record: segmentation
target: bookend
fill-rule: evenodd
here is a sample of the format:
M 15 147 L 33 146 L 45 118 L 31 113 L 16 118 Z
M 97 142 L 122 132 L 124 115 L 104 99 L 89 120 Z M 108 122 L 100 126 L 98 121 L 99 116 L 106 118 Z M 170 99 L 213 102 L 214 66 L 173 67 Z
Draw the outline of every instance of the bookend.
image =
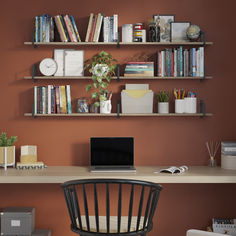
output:
M 38 64 L 34 64 L 32 67 L 32 78 L 34 82 L 37 82 L 37 79 L 34 78 L 37 76 L 37 72 Z
M 117 64 L 117 82 L 120 82 L 120 64 Z
M 117 103 L 117 118 L 120 118 L 120 100 L 118 100 Z
M 120 34 L 118 30 L 118 32 L 117 45 L 116 46 L 119 50 L 120 47 Z
M 200 118 L 204 118 L 206 115 L 206 106 L 204 101 L 202 100 L 200 100 L 200 113 L 202 113 L 202 116 L 201 114 Z
M 32 44 L 34 48 L 37 48 L 37 45 L 35 45 L 35 30 L 34 28 L 32 35 Z
M 200 33 L 200 41 L 203 42 L 204 46 L 206 42 L 205 32 L 201 30 Z

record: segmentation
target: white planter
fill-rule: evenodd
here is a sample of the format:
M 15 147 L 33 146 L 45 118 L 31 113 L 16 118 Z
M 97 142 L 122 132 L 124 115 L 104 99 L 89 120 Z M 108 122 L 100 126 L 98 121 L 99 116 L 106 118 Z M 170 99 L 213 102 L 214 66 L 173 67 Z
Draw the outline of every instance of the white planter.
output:
M 167 102 L 158 102 L 158 113 L 163 114 L 168 114 L 169 112 L 169 103 Z
M 111 104 L 111 100 L 107 100 L 105 101 L 101 101 L 100 104 L 100 113 L 104 114 L 108 114 L 111 113 L 112 105 Z
M 185 111 L 185 106 L 184 99 L 175 99 L 175 113 L 184 113 Z
M 184 97 L 185 109 L 185 113 L 196 113 L 197 111 L 197 98 L 195 97 L 186 97 L 185 99 Z

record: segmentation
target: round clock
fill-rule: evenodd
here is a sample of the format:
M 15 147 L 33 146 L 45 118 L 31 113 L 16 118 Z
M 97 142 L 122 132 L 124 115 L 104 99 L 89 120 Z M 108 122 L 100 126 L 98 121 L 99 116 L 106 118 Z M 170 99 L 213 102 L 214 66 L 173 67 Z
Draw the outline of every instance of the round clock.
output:
M 42 74 L 46 76 L 51 76 L 55 74 L 57 70 L 57 64 L 55 60 L 51 58 L 46 58 L 42 60 L 39 65 L 39 69 Z

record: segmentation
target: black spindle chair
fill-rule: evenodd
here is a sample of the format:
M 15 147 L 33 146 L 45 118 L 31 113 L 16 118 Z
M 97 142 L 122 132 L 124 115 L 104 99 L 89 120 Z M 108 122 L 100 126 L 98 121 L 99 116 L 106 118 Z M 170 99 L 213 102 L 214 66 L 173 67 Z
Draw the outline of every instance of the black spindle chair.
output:
M 92 236 L 99 235 L 116 236 L 121 235 L 125 236 L 144 235 L 152 229 L 152 221 L 157 204 L 160 192 L 162 188 L 159 184 L 144 181 L 121 179 L 85 179 L 83 180 L 76 180 L 65 182 L 62 186 L 71 221 L 71 230 L 83 236 Z

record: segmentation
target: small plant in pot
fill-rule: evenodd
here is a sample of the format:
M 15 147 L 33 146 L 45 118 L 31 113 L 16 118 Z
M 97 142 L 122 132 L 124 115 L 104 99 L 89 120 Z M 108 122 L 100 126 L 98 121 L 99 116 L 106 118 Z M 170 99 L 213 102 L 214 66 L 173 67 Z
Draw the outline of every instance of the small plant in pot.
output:
M 92 94 L 91 92 L 91 97 L 93 101 L 93 107 L 98 108 L 102 102 L 108 100 L 108 86 L 110 82 L 111 78 L 111 76 L 115 75 L 116 64 L 113 64 L 118 60 L 114 59 L 113 59 L 112 55 L 104 51 L 101 51 L 101 52 L 85 62 L 85 71 L 87 68 L 92 75 L 92 83 L 91 83 L 86 86 L 86 90 L 87 92 L 93 89 Z
M 12 136 L 9 138 L 7 138 L 7 136 L 5 132 L 2 132 L 0 136 L 0 166 L 4 166 L 5 170 L 7 169 L 7 166 L 14 166 L 15 164 L 15 148 L 14 144 L 17 140 L 17 136 Z
M 170 96 L 168 92 L 164 91 L 161 91 L 157 93 L 158 109 L 158 113 L 165 114 L 169 113 L 169 100 Z

